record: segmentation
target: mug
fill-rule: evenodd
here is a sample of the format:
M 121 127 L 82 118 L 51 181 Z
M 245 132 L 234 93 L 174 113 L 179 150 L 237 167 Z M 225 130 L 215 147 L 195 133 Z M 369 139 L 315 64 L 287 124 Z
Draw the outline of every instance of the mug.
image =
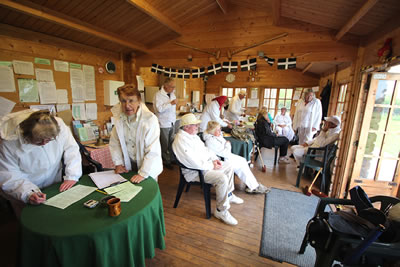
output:
M 112 198 L 107 201 L 109 213 L 109 216 L 115 217 L 113 216 L 119 216 L 121 212 L 121 202 L 119 198 Z

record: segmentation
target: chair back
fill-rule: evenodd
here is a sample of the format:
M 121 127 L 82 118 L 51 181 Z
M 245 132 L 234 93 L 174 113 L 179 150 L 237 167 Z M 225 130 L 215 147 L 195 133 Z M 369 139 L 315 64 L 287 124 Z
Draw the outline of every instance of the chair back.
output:
M 104 168 L 103 168 L 101 163 L 98 162 L 91 158 L 89 151 L 87 150 L 83 144 L 81 144 L 77 139 L 76 141 L 79 147 L 82 159 L 82 172 L 83 174 L 87 174 L 95 172 L 99 172 L 104 171 Z

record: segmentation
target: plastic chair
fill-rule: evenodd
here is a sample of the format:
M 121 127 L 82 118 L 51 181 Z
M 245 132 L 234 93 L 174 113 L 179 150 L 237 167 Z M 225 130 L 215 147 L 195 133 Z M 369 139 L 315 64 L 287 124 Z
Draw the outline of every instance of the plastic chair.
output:
M 311 244 L 316 249 L 316 259 L 315 266 L 321 267 L 328 266 L 332 266 L 333 261 L 335 260 L 343 262 L 347 259 L 355 256 L 361 254 L 362 257 L 373 255 L 375 259 L 392 260 L 400 260 L 400 241 L 393 243 L 385 243 L 378 240 L 366 245 L 362 244 L 365 241 L 359 237 L 353 235 L 340 233 L 334 230 L 329 226 L 330 230 L 330 234 L 324 241 L 323 239 L 324 245 L 320 246 L 316 240 L 310 240 L 312 239 L 307 231 L 303 239 L 299 253 L 299 254 L 303 254 L 308 244 Z M 328 205 L 341 205 L 352 206 L 355 204 L 349 199 L 321 198 L 315 212 L 314 218 L 324 218 L 325 212 Z M 400 202 L 400 199 L 387 196 L 376 196 L 370 197 L 371 203 L 380 203 L 380 210 L 385 211 L 390 205 L 394 205 Z M 354 260 L 360 261 L 359 257 Z M 363 247 L 359 245 L 364 245 Z
M 254 161 L 255 163 L 258 157 L 258 151 L 261 151 L 261 148 L 264 147 L 260 145 L 259 139 L 256 133 L 255 129 L 251 129 L 255 140 L 254 146 L 255 145 L 254 150 L 254 154 L 255 156 Z M 274 154 L 274 167 L 278 161 L 279 146 L 276 146 L 275 144 L 274 149 L 275 149 Z M 259 149 L 256 148 L 258 147 Z M 268 148 L 267 146 L 266 148 Z
M 174 156 L 179 167 L 180 173 L 180 178 L 178 187 L 176 197 L 173 208 L 177 208 L 179 201 L 185 186 L 186 186 L 186 192 L 188 192 L 192 184 L 196 185 L 200 185 L 203 191 L 204 195 L 205 204 L 206 212 L 206 217 L 207 219 L 211 218 L 211 203 L 210 190 L 213 184 L 209 184 L 204 182 L 204 178 L 203 171 L 201 170 L 188 168 L 181 163 L 180 164 L 179 160 Z M 197 171 L 199 175 L 199 180 L 201 181 L 197 181 L 187 182 L 183 174 L 182 169 Z
M 330 182 L 327 184 L 326 178 L 330 173 L 330 166 L 334 159 L 336 154 L 337 146 L 334 142 L 324 147 L 316 148 L 312 147 L 308 147 L 307 153 L 301 163 L 298 174 L 296 183 L 296 187 L 299 187 L 300 180 L 303 173 L 306 167 L 310 168 L 317 171 L 323 167 L 322 175 L 322 179 L 320 188 L 321 192 L 328 193 L 329 189 Z

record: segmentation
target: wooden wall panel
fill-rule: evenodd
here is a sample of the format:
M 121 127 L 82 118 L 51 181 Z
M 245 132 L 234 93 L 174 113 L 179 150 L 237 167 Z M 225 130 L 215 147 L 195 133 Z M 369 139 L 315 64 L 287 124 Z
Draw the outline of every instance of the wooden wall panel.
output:
M 72 48 L 68 48 L 67 42 L 65 47 L 50 45 L 39 42 L 30 41 L 13 38 L 8 36 L 0 35 L 0 61 L 4 61 L 21 60 L 33 62 L 35 57 L 45 58 L 51 60 L 51 66 L 38 64 L 34 64 L 34 68 L 43 68 L 52 69 L 57 89 L 68 89 L 69 104 L 72 104 L 72 99 L 70 83 L 70 77 L 69 73 L 60 72 L 54 71 L 53 60 L 61 60 L 69 62 L 94 66 L 95 70 L 96 96 L 96 102 L 98 105 L 98 120 L 94 121 L 100 126 L 104 124 L 104 122 L 109 120 L 111 115 L 110 108 L 104 105 L 104 93 L 103 80 L 123 80 L 122 67 L 122 63 L 117 53 L 113 55 L 106 52 L 100 53 L 95 49 L 91 52 L 87 50 L 87 47 L 82 47 L 82 49 Z M 0 93 L 0 95 L 17 103 L 12 111 L 18 111 L 29 107 L 29 105 L 36 105 L 41 103 L 20 103 L 19 100 L 17 78 L 36 78 L 33 76 L 19 75 L 15 74 L 16 92 L 4 93 Z M 116 64 L 117 69 L 115 74 L 99 73 L 99 67 L 104 67 L 105 62 L 112 59 Z M 95 101 L 87 101 L 87 103 L 92 103 Z

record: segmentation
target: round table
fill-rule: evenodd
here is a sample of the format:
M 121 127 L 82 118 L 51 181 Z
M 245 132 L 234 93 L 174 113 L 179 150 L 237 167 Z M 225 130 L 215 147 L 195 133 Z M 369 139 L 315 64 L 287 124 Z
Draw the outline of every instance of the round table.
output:
M 156 248 L 165 249 L 165 230 L 162 200 L 157 182 L 151 177 L 138 184 L 144 188 L 129 202 L 121 202 L 122 213 L 117 217 L 108 217 L 108 207 L 99 205 L 92 209 L 84 207 L 83 203 L 90 199 L 99 200 L 105 196 L 95 191 L 63 210 L 50 206 L 45 205 L 33 206 L 29 205 L 23 209 L 21 216 L 20 266 L 71 266 L 75 267 L 102 266 L 144 266 L 146 258 L 154 257 Z M 58 193 L 59 183 L 42 190 L 50 198 Z M 86 175 L 80 179 L 79 184 L 95 186 L 91 179 Z M 131 177 L 133 173 L 123 174 L 125 178 Z

